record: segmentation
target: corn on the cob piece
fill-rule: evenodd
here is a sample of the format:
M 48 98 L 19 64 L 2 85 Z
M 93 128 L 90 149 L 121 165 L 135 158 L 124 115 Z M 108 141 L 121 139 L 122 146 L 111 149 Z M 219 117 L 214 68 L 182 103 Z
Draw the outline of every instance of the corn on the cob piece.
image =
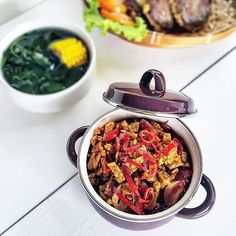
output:
M 65 64 L 67 68 L 77 67 L 82 65 L 86 63 L 87 61 L 87 50 L 86 48 L 81 41 L 76 39 L 77 38 L 67 38 L 65 39 L 64 39 L 51 43 L 49 47 L 61 60 L 63 64 Z

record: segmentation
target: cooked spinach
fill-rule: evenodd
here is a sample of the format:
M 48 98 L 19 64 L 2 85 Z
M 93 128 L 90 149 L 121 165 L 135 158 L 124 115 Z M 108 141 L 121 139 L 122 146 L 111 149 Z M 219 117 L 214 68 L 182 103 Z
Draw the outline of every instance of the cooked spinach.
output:
M 30 32 L 25 34 L 13 41 L 9 47 L 5 50 L 1 64 L 4 76 L 7 82 L 14 88 L 23 92 L 33 94 L 48 94 L 57 92 L 69 87 L 75 83 L 84 75 L 88 68 L 89 64 L 89 56 L 87 63 L 81 66 L 69 69 L 65 65 L 61 63 L 60 59 L 49 49 L 49 46 L 52 42 L 69 37 L 78 37 L 71 33 L 58 30 L 49 30 L 39 30 Z

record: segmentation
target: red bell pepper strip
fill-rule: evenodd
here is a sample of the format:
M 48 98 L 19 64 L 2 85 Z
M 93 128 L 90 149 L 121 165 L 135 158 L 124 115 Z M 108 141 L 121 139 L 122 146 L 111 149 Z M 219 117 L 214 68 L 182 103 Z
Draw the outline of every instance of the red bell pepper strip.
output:
M 136 205 L 138 206 L 133 205 L 127 198 L 120 193 L 120 191 L 115 188 L 114 189 L 114 193 L 119 197 L 121 201 L 127 205 L 128 207 L 139 215 L 142 215 L 143 213 L 143 207 L 140 205 Z
M 105 159 L 105 157 L 102 161 L 101 159 L 102 165 L 102 169 L 103 173 L 106 173 L 104 174 L 109 173 L 111 172 L 111 171 L 109 167 L 108 168 L 107 163 Z
M 156 133 L 157 132 L 153 125 L 146 120 L 144 119 L 143 118 L 140 122 L 140 124 L 143 130 L 148 130 L 149 132 Z
M 116 137 L 116 142 L 115 143 L 116 147 L 116 151 L 120 151 L 121 146 L 120 143 L 120 138 L 118 137 Z
M 135 205 L 136 208 L 138 212 L 141 212 L 139 213 L 143 214 L 144 208 L 143 209 L 143 204 L 141 204 L 141 203 L 137 201 Z
M 138 200 L 139 203 L 145 204 L 149 204 L 152 199 L 153 199 L 154 195 L 154 188 L 150 187 L 143 187 L 143 191 L 142 189 L 143 195 L 142 193 L 143 197 L 144 198 L 139 197 Z M 141 189 L 140 190 L 141 192 Z
M 151 161 L 149 162 L 155 163 L 156 161 L 156 159 L 148 152 L 139 151 L 139 154 L 143 156 L 143 158 L 147 161 Z
M 159 143 L 156 147 L 154 143 L 152 143 L 147 146 L 150 147 L 155 151 L 155 152 L 159 157 L 160 151 L 156 148 L 162 143 Z
M 147 175 L 146 171 L 141 178 L 142 179 L 149 179 L 153 177 L 154 177 L 157 172 L 157 163 L 150 163 L 149 166 L 149 172 Z
M 138 149 L 143 143 L 139 143 L 135 145 L 127 148 L 125 149 L 125 153 L 130 154 L 128 153 L 132 153 Z
M 154 195 L 154 188 L 150 187 L 151 188 L 147 188 L 144 194 L 144 199 L 146 200 L 150 200 L 148 201 L 152 200 L 152 199 Z
M 131 178 L 130 172 L 127 166 L 125 164 L 123 167 L 123 173 L 126 180 L 129 186 L 131 191 L 135 197 L 140 197 L 139 191 L 138 190 L 136 186 L 133 181 L 132 176 Z
M 110 141 L 118 136 L 119 132 L 119 125 L 118 125 L 115 127 L 117 128 L 109 132 L 104 135 L 104 141 L 108 142 L 109 141 Z
M 139 132 L 139 135 L 140 139 L 143 143 L 150 144 L 154 142 L 155 140 L 156 142 L 156 139 L 155 134 L 152 133 L 146 130 L 143 130 Z
M 145 169 L 142 165 L 131 159 L 127 157 L 122 157 L 120 158 L 123 162 L 128 163 L 132 165 L 133 165 L 139 169 L 143 171 L 145 171 Z
M 150 170 L 149 175 L 151 177 L 153 177 L 157 172 L 157 163 L 150 163 L 149 168 L 149 172 Z
M 144 195 L 144 193 L 147 189 L 149 187 L 146 186 L 142 186 L 144 187 L 139 187 L 138 189 L 140 194 L 143 195 Z
M 121 133 L 119 137 L 120 138 L 120 142 L 125 143 L 129 141 L 130 139 L 129 135 L 126 131 L 125 133 Z
M 126 151 L 124 150 L 128 147 L 130 138 L 128 133 L 124 132 L 126 133 L 121 133 L 119 137 L 120 139 L 121 148 L 123 148 L 120 150 L 124 151 Z
M 149 204 L 150 202 L 150 200 L 146 200 L 140 197 L 138 197 L 138 203 L 143 204 Z
M 168 155 L 172 149 L 176 148 L 178 145 L 178 143 L 174 141 L 172 142 L 166 147 L 164 151 L 164 155 Z

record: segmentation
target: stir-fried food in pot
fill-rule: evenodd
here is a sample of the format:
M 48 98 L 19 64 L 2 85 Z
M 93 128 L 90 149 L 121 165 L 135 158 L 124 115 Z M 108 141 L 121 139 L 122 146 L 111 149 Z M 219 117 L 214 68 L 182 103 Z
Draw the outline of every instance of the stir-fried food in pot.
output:
M 187 189 L 191 180 L 192 172 L 191 160 L 186 147 L 180 137 L 165 123 L 150 121 L 143 119 L 134 119 L 132 120 L 125 120 L 118 122 L 107 122 L 104 126 L 96 128 L 92 137 L 90 149 L 88 154 L 87 167 L 89 178 L 92 185 L 101 198 L 109 204 L 119 210 L 137 215 L 150 214 L 160 212 L 172 206 L 183 196 Z

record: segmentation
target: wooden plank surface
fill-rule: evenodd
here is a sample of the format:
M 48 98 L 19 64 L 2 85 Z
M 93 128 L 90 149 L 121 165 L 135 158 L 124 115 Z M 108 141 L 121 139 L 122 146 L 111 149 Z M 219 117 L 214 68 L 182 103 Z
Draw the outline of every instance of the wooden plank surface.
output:
M 145 234 L 152 235 L 178 235 L 187 234 L 199 236 L 200 235 L 223 235 L 231 236 L 236 235 L 235 220 L 235 207 L 233 203 L 236 192 L 236 183 L 235 185 L 236 174 L 235 170 L 236 160 L 234 154 L 234 148 L 236 140 L 236 109 L 235 105 L 236 97 L 236 82 L 235 78 L 236 52 L 235 50 L 205 73 L 183 91 L 194 99 L 199 113 L 194 117 L 184 119 L 197 138 L 202 149 L 204 168 L 204 172 L 213 182 L 215 186 L 217 194 L 217 200 L 213 209 L 209 214 L 202 218 L 194 220 L 187 220 L 176 217 L 162 225 L 157 224 L 153 225 L 148 224 L 142 225 L 125 224 L 115 221 L 110 222 L 98 213 L 91 204 L 86 195 L 77 176 L 59 190 L 9 230 L 7 231 L 6 235 L 55 235 L 59 236 L 64 235 L 114 235 L 133 235 L 137 236 Z M 189 206 L 197 206 L 204 198 L 205 194 L 202 187 L 199 190 L 192 200 Z
M 138 82 L 142 74 L 146 69 L 153 68 L 159 69 L 165 73 L 168 87 L 177 90 L 183 87 L 215 61 L 236 45 L 236 33 L 219 42 L 205 46 L 198 46 L 190 48 L 176 49 L 159 49 L 143 47 L 131 44 L 112 35 L 103 38 L 96 29 L 92 34 L 97 50 L 97 78 L 89 94 L 79 103 L 67 111 L 51 115 L 39 115 L 26 112 L 18 108 L 8 97 L 4 88 L 0 83 L 0 106 L 1 110 L 0 123 L 0 184 L 1 188 L 0 201 L 0 232 L 5 230 L 59 187 L 77 172 L 67 159 L 65 151 L 65 146 L 67 138 L 72 131 L 79 126 L 91 123 L 97 117 L 112 108 L 103 102 L 101 96 L 109 84 L 115 81 L 133 81 Z M 17 25 L 32 20 L 50 19 L 54 20 L 61 19 L 74 22 L 84 28 L 82 13 L 83 6 L 80 0 L 48 0 L 16 18 L 0 26 L 0 39 Z

